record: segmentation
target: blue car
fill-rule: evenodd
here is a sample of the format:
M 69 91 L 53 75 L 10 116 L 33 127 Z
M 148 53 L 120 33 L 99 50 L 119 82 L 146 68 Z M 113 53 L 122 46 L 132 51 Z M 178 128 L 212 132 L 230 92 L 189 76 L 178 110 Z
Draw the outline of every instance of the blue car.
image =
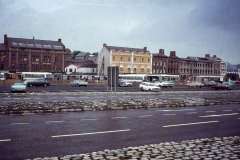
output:
M 27 89 L 26 85 L 23 83 L 19 82 L 17 83 L 13 83 L 15 84 L 11 85 L 11 90 L 12 94 L 14 92 L 25 92 L 26 94 Z

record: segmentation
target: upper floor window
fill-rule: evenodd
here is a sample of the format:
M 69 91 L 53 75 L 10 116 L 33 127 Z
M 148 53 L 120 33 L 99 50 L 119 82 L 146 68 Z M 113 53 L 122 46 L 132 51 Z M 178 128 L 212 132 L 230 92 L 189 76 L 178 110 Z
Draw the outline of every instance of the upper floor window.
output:
M 150 59 L 148 59 L 148 62 L 150 62 Z
M 122 58 L 121 56 L 120 61 L 123 61 L 123 57 Z
M 144 62 L 144 58 L 142 58 L 142 62 Z
M 134 58 L 134 62 L 136 62 L 136 58 Z
M 15 61 L 15 57 L 16 59 L 15 54 L 12 54 L 11 60 L 14 61 Z
M 128 61 L 130 61 L 130 57 L 128 57 Z
M 113 56 L 113 60 L 115 60 L 115 56 Z

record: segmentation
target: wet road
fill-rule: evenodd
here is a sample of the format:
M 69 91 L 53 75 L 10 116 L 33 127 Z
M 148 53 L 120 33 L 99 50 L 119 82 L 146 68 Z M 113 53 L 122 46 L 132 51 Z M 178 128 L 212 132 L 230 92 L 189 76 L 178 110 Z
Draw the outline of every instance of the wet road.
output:
M 115 149 L 133 146 L 138 146 L 148 144 L 164 142 L 178 141 L 190 139 L 207 138 L 219 136 L 232 136 L 239 135 L 240 131 L 240 106 L 236 104 L 231 105 L 207 106 L 202 106 L 178 108 L 155 108 L 147 109 L 125 110 L 90 112 L 69 113 L 59 114 L 32 115 L 32 114 L 21 116 L 0 116 L 0 155 L 1 159 L 21 159 L 41 157 L 50 157 L 62 155 L 85 153 L 107 149 Z

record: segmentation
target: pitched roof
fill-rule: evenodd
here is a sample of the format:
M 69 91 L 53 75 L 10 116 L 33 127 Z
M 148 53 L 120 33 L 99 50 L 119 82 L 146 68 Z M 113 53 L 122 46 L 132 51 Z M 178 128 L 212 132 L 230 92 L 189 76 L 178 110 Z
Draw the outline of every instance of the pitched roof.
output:
M 153 57 L 157 57 L 168 58 L 168 56 L 164 55 L 166 54 L 158 53 L 152 53 Z
M 87 55 L 87 54 L 91 54 L 88 52 L 82 52 L 78 53 L 75 57 L 83 57 Z
M 88 64 L 84 64 L 79 67 L 80 68 L 97 68 L 98 66 L 98 64 L 92 63 L 86 63 Z
M 37 49 L 54 50 L 64 50 L 65 48 L 65 47 L 61 42 L 57 41 L 44 40 L 32 39 L 16 38 L 7 37 L 7 41 L 9 46 L 11 47 L 26 48 Z
M 86 63 L 95 63 L 91 60 L 87 60 L 77 59 L 65 59 L 65 62 L 73 62 Z
M 110 46 L 106 46 L 106 47 L 109 51 L 113 50 L 117 51 L 121 50 L 122 51 L 127 51 L 134 52 L 132 51 L 139 52 L 148 52 L 146 49 L 142 48 L 134 48 L 124 47 Z
M 0 51 L 6 51 L 7 49 L 6 45 L 1 43 L 0 44 Z

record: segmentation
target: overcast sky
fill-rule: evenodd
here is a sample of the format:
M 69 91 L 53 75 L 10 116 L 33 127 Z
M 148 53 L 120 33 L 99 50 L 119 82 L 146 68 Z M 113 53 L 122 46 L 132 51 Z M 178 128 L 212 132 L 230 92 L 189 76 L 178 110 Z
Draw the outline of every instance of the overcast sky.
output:
M 216 55 L 220 58 L 234 64 L 240 64 L 240 0 L 0 0 L 0 43 L 3 43 L 4 33 L 9 37 L 22 38 L 48 40 L 57 40 L 61 38 L 64 45 L 72 51 L 76 50 L 93 53 L 101 51 L 103 43 L 112 46 L 139 48 L 146 47 L 152 53 L 158 53 L 159 49 L 164 49 L 168 57 L 171 51 L 176 51 L 177 56 L 184 59 L 188 56 L 193 56 L 204 57 L 205 54 Z

